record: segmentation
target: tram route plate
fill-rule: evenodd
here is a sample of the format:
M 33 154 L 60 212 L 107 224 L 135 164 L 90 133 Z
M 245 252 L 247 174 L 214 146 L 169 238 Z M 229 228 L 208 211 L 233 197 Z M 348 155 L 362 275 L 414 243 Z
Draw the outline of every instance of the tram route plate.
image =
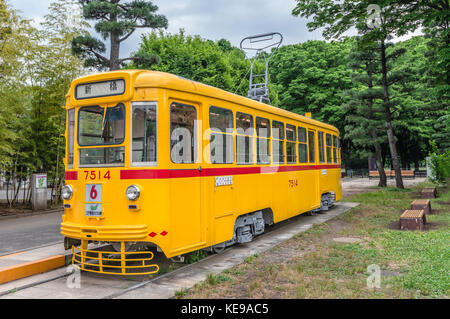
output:
M 102 204 L 98 203 L 86 203 L 85 206 L 85 216 L 88 217 L 102 217 Z
M 216 187 L 232 185 L 233 183 L 233 177 L 231 176 L 219 176 L 215 177 L 215 185 Z

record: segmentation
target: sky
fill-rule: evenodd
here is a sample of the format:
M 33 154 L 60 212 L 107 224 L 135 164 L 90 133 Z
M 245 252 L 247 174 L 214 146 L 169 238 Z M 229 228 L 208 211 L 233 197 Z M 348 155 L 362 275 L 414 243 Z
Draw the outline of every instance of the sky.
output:
M 198 35 L 205 39 L 216 40 L 224 38 L 229 40 L 233 45 L 238 47 L 240 42 L 244 37 L 254 35 L 271 32 L 280 32 L 284 38 L 283 44 L 291 44 L 304 42 L 310 40 L 323 39 L 320 31 L 309 32 L 306 27 L 307 19 L 295 17 L 290 14 L 296 3 L 296 0 L 169 0 L 152 0 L 159 8 L 158 13 L 166 16 L 169 22 L 168 33 L 177 33 L 182 27 L 188 35 Z M 7 0 L 14 9 L 20 10 L 23 17 L 34 20 L 35 27 L 42 21 L 44 16 L 48 11 L 48 7 L 52 0 Z M 149 33 L 149 29 L 139 30 L 121 45 L 121 57 L 129 56 L 131 52 L 137 51 L 142 33 Z

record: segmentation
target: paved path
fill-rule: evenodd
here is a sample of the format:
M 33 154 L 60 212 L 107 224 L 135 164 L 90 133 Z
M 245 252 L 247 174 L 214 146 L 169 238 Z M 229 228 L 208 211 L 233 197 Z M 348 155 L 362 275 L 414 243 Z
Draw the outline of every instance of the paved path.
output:
M 3 255 L 23 250 L 58 242 L 62 243 L 63 237 L 60 233 L 60 226 L 62 213 L 62 212 L 51 213 L 27 217 L 9 219 L 0 221 L 0 255 Z
M 375 191 L 379 188 L 377 188 L 379 180 L 378 179 L 358 178 L 354 178 L 352 179 L 348 178 L 344 178 L 342 181 L 343 196 L 346 197 L 353 195 L 370 191 Z M 426 180 L 426 178 L 416 178 L 414 179 L 403 179 L 404 186 L 408 188 L 416 185 Z M 387 179 L 388 186 L 395 186 L 395 179 Z

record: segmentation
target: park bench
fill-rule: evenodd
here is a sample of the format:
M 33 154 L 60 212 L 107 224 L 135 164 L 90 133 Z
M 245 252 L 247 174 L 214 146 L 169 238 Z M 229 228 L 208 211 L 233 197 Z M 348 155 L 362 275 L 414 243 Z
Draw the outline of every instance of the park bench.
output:
M 424 210 L 405 210 L 401 216 L 400 217 L 400 229 L 403 230 L 422 230 L 424 225 L 425 223 L 426 225 L 426 219 Z
M 411 205 L 411 210 L 423 210 L 425 214 L 425 215 L 430 214 L 431 210 L 431 203 L 429 199 L 417 199 L 419 200 L 414 200 Z
M 404 177 L 415 178 L 415 175 L 413 170 L 401 170 L 401 176 Z
M 372 170 L 370 171 L 369 172 L 369 179 L 374 178 L 379 178 L 379 171 L 377 170 Z M 391 171 L 389 170 L 385 170 L 386 177 L 389 178 L 391 177 Z
M 437 196 L 437 192 L 435 187 L 431 187 L 427 188 L 424 188 L 421 193 L 421 198 L 436 198 Z

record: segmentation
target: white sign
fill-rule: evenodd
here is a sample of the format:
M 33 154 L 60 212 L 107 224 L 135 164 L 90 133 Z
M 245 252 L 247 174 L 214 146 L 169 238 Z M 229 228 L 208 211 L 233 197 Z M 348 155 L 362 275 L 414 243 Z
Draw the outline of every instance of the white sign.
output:
M 231 185 L 233 184 L 233 180 L 232 176 L 219 176 L 215 177 L 215 185 L 216 187 L 220 186 L 224 186 Z
M 125 80 L 119 79 L 120 80 L 115 80 L 93 83 L 81 84 L 76 86 L 75 92 L 75 96 L 77 100 L 84 99 L 95 98 L 107 96 L 122 95 L 125 91 Z
M 36 175 L 36 181 L 35 188 L 38 189 L 47 188 L 47 175 Z
M 85 206 L 85 216 L 90 217 L 101 217 L 102 215 L 102 204 L 96 203 L 86 203 Z
M 100 184 L 86 184 L 85 187 L 85 201 L 88 202 L 102 202 L 102 185 Z
M 322 170 L 322 175 L 327 175 L 327 170 L 325 169 Z

